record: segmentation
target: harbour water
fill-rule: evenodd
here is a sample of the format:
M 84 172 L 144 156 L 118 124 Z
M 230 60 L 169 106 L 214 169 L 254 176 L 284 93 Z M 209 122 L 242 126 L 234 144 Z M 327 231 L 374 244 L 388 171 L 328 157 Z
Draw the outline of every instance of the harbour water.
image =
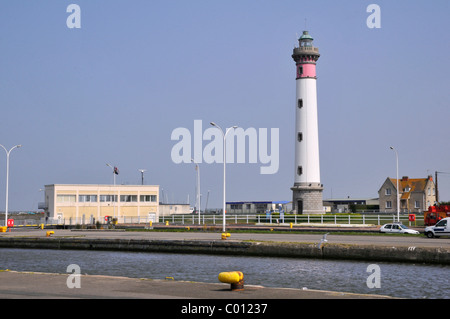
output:
M 376 263 L 380 268 L 380 288 L 368 288 L 367 279 L 372 273 L 367 267 L 375 262 L 365 262 L 307 259 L 200 255 L 132 252 L 28 249 L 15 249 L 5 248 L 0 250 L 0 269 L 55 273 L 67 273 L 67 267 L 71 264 L 78 264 L 82 274 L 117 276 L 157 279 L 172 277 L 176 280 L 217 283 L 219 272 L 236 270 L 244 272 L 245 285 L 260 285 L 270 287 L 276 287 L 325 290 L 356 293 L 378 294 L 404 298 L 450 298 L 450 266 L 382 262 Z

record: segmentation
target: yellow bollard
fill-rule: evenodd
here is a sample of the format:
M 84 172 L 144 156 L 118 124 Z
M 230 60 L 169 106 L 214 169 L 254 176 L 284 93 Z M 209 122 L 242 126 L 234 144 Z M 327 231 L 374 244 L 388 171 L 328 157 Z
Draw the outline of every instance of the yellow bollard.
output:
M 167 227 L 169 225 L 169 221 L 166 221 L 165 224 Z
M 221 239 L 224 240 L 228 239 L 227 238 L 227 234 L 226 233 L 222 233 L 221 235 Z
M 46 233 L 46 237 L 50 237 L 53 233 L 54 235 L 54 231 L 47 231 Z
M 290 226 L 291 230 L 293 227 L 293 223 L 291 221 Z
M 44 224 L 41 224 L 39 225 L 40 229 L 44 229 Z
M 232 286 L 230 287 L 232 291 L 241 290 L 245 289 L 244 288 L 244 276 L 242 272 L 236 271 L 232 271 L 234 272 L 224 272 L 220 273 L 218 277 L 219 281 L 223 282 L 224 283 L 228 283 Z
M 149 224 L 150 227 L 152 227 L 152 221 L 150 221 Z
M 7 231 L 7 227 L 5 226 L 1 226 L 0 228 L 0 232 L 6 232 Z
M 231 236 L 230 233 L 226 233 L 226 237 L 230 237 Z

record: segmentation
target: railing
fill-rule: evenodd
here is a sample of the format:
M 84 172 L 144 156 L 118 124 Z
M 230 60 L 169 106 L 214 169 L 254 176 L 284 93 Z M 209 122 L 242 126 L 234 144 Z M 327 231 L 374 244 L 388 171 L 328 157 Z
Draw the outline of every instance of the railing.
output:
M 280 215 L 254 215 L 236 214 L 234 215 L 226 214 L 226 224 L 292 224 L 296 225 L 303 224 L 330 224 L 365 225 L 369 224 L 374 225 L 381 225 L 397 221 L 397 214 L 358 214 L 304 215 L 285 215 L 280 217 Z M 223 215 L 201 215 L 199 220 L 198 215 L 191 215 L 180 215 L 162 216 L 159 218 L 162 223 L 168 222 L 174 224 L 191 225 L 202 224 L 223 225 Z M 409 223 L 408 214 L 404 214 L 400 216 L 400 221 L 405 225 Z M 423 225 L 423 218 L 416 218 L 416 225 Z
M 375 214 L 335 214 L 313 215 L 295 215 L 287 214 L 283 215 L 275 214 L 226 214 L 226 224 L 254 224 L 288 225 L 291 223 L 294 225 L 315 224 L 332 225 L 336 224 L 345 225 L 381 225 L 397 221 L 397 214 Z M 117 224 L 149 224 L 150 220 L 153 223 L 166 223 L 184 225 L 223 225 L 223 214 L 200 215 L 200 222 L 197 214 L 180 215 L 160 216 L 158 222 L 150 217 L 134 216 L 121 216 L 117 218 Z M 82 217 L 78 218 L 55 219 L 50 218 L 15 220 L 14 226 L 36 226 L 40 224 L 49 225 L 71 225 L 69 226 L 96 224 L 98 221 L 102 226 L 108 223 L 103 219 L 97 220 Z M 408 214 L 400 214 L 400 220 L 405 226 L 409 224 Z M 415 226 L 423 226 L 423 220 L 422 216 L 416 216 Z M 0 226 L 5 223 L 0 220 Z

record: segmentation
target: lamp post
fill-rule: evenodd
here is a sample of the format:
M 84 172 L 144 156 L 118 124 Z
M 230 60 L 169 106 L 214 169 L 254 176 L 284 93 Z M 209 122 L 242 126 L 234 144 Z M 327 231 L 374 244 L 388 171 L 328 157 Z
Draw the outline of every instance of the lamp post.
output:
M 145 169 L 138 169 L 139 172 L 141 172 L 141 185 L 144 185 L 144 172 L 148 171 Z
M 11 151 L 16 148 L 19 148 L 23 145 L 17 145 L 13 147 L 8 151 L 4 146 L 0 144 L 0 145 L 5 151 L 7 155 L 6 168 L 6 198 L 5 203 L 6 201 L 5 208 L 5 226 L 7 226 L 8 212 L 8 203 L 9 183 L 9 159 Z
M 195 168 L 197 172 L 196 191 L 196 208 L 198 211 L 198 222 L 200 226 L 201 222 L 201 220 L 200 216 L 201 210 L 200 183 L 200 168 L 198 164 L 193 161 L 195 160 L 191 159 L 191 162 L 195 164 L 196 166 Z
M 226 137 L 229 132 L 233 127 L 234 130 L 238 126 L 234 126 L 225 130 L 227 131 L 224 133 L 221 127 L 216 124 L 217 123 L 211 122 L 210 124 L 218 128 L 222 134 L 223 138 L 223 189 L 223 232 L 225 232 L 226 228 L 225 211 L 226 213 Z
M 106 165 L 110 167 L 112 169 L 113 173 L 114 192 L 113 199 L 112 197 L 113 203 L 113 217 L 116 218 L 115 211 L 115 204 L 116 200 L 115 195 L 116 197 L 115 193 L 116 177 L 116 171 L 115 167 L 114 167 L 110 164 L 107 163 Z
M 397 191 L 396 195 L 397 197 L 397 221 L 400 222 L 400 213 L 399 215 L 400 209 L 399 192 L 399 187 L 398 170 L 398 154 L 397 150 L 393 147 L 391 145 L 390 149 L 394 151 L 396 155 L 396 177 L 397 183 L 396 187 Z

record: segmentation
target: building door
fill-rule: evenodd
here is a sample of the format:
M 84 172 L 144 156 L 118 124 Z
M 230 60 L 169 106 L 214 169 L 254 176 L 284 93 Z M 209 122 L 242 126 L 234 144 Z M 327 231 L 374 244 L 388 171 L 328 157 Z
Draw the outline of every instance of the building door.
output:
M 298 200 L 297 203 L 297 214 L 303 214 L 303 202 L 302 200 Z
M 156 213 L 148 213 L 148 222 L 152 221 L 150 222 L 154 223 L 156 222 Z

